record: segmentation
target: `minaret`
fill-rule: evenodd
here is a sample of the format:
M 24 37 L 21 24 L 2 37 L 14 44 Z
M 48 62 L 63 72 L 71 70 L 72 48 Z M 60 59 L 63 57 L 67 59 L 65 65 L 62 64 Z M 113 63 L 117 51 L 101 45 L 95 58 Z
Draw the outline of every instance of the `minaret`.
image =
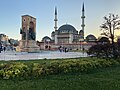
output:
M 55 27 L 54 28 L 56 32 L 57 29 L 57 20 L 58 22 L 57 15 L 57 8 L 55 6 L 55 20 L 54 18 L 55 23 Z
M 84 4 L 83 2 L 82 11 L 82 16 L 81 17 L 82 21 L 82 25 L 81 25 L 83 32 L 83 40 L 84 38 L 84 30 L 85 24 L 84 23 L 85 17 L 84 13 L 85 15 Z
M 55 20 L 54 18 L 55 24 L 54 28 L 55 30 L 55 41 L 54 39 L 56 45 L 57 43 L 58 45 L 58 34 L 57 27 L 58 29 L 57 24 L 57 20 L 58 22 L 57 15 L 57 8 L 55 6 Z

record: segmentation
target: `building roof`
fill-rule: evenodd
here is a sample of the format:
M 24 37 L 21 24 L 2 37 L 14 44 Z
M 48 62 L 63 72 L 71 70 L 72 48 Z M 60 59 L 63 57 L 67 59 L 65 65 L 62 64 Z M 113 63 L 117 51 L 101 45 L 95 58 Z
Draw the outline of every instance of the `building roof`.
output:
M 30 17 L 36 19 L 35 17 L 28 15 L 22 15 L 22 17 Z
M 60 33 L 77 33 L 76 29 L 71 25 L 67 24 L 63 25 L 58 29 L 59 34 Z

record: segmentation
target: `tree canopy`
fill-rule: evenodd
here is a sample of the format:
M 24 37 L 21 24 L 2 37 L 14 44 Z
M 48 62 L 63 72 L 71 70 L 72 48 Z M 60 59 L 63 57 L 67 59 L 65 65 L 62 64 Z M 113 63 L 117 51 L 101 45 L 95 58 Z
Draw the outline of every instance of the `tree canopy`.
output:
M 104 35 L 111 39 L 112 40 L 112 44 L 113 43 L 115 35 L 115 30 L 119 30 L 120 28 L 120 19 L 118 15 L 115 15 L 111 13 L 107 16 L 104 16 L 104 21 L 102 25 L 100 27 L 103 32 L 102 31 L 102 35 Z

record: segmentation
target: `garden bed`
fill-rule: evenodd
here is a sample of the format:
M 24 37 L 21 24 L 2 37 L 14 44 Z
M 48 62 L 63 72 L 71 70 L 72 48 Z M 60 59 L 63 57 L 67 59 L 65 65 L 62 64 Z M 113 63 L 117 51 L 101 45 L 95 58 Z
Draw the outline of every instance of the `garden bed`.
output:
M 62 59 L 54 60 L 44 60 L 22 61 L 10 61 L 4 62 L 6 61 L 0 62 L 0 77 L 1 79 L 5 79 L 22 78 L 38 78 L 44 76 L 53 75 L 70 73 L 85 72 L 90 72 L 91 70 L 101 68 L 113 66 L 120 65 L 120 63 L 116 60 L 109 60 L 93 58 L 80 58 L 76 59 L 66 59 L 60 60 Z

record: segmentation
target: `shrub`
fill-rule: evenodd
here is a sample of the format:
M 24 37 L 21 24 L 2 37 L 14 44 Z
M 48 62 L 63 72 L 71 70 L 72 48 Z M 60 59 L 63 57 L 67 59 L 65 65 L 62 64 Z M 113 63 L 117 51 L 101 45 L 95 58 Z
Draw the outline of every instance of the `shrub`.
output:
M 26 65 L 23 63 L 9 63 L 5 64 L 0 64 L 0 77 L 4 79 L 6 79 L 18 77 L 24 77 L 28 75 L 27 73 L 28 71 L 28 69 L 27 65 Z
M 98 58 L 113 59 L 111 58 L 118 59 L 120 58 L 120 49 L 119 44 L 115 43 L 115 48 L 114 49 L 116 50 L 113 50 L 113 45 L 109 43 L 105 44 L 98 44 L 91 47 L 89 49 L 87 52 L 87 54 L 93 57 L 94 56 Z
M 8 63 L 1 63 L 0 66 L 0 78 L 4 79 L 17 78 L 27 78 L 29 77 L 34 78 L 48 75 L 64 73 L 83 72 L 87 72 L 93 69 L 101 68 L 105 67 L 109 67 L 113 65 L 120 65 L 120 62 L 116 61 L 118 60 L 111 60 L 99 59 L 93 58 L 92 60 L 88 58 L 86 60 L 86 58 L 84 59 L 78 59 L 62 60 L 51 61 L 48 63 L 34 63 L 30 64 L 32 63 L 27 64 L 29 63 L 26 64 L 18 62 Z

